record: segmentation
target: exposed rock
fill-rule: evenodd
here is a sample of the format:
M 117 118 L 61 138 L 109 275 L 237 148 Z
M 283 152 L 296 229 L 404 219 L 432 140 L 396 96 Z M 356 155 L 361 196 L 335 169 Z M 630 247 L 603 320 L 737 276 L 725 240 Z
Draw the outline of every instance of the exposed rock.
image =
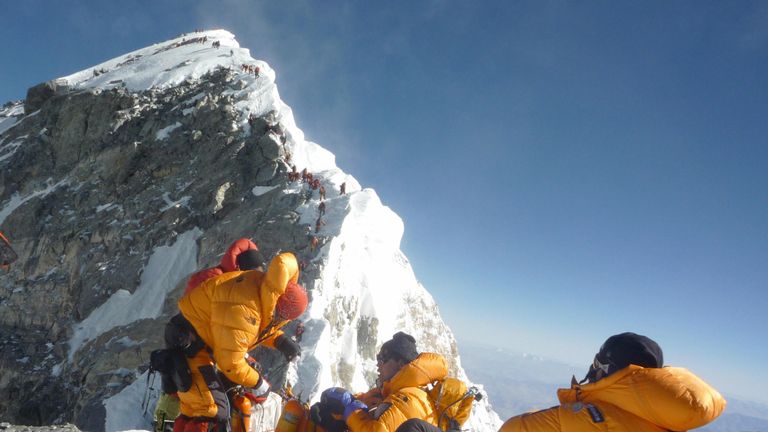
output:
M 160 317 L 109 330 L 71 354 L 66 344 L 74 324 L 84 319 L 120 289 L 134 291 L 153 248 L 170 242 L 179 234 L 198 226 L 207 232 L 200 242 L 200 267 L 214 264 L 231 239 L 245 235 L 258 237 L 260 246 L 268 255 L 280 249 L 302 248 L 306 229 L 296 224 L 295 208 L 303 202 L 303 198 L 287 199 L 281 195 L 246 198 L 253 184 L 283 185 L 286 166 L 281 160 L 281 149 L 271 137 L 244 135 L 243 130 L 224 126 L 241 122 L 232 106 L 234 98 L 215 96 L 232 77 L 231 72 L 219 70 L 201 79 L 162 91 L 131 93 L 123 89 L 58 94 L 50 82 L 31 89 L 25 108 L 40 111 L 3 135 L 5 143 L 16 140 L 23 142 L 11 159 L 0 162 L 0 181 L 4 186 L 0 202 L 7 202 L 15 192 L 26 197 L 48 187 L 49 192 L 26 202 L 2 221 L 4 231 L 11 233 L 20 262 L 0 279 L 0 396 L 5 402 L 0 409 L 0 418 L 31 424 L 50 424 L 62 417 L 91 431 L 104 426 L 103 400 L 132 382 L 146 368 L 149 352 L 162 346 L 161 327 L 174 312 L 181 287 L 169 296 Z M 174 108 L 201 91 L 210 95 L 197 102 L 193 134 L 173 133 L 160 141 L 156 134 L 170 124 L 192 122 Z M 50 141 L 41 140 L 39 131 L 47 131 Z M 135 345 L 118 342 L 127 335 Z M 236 143 L 245 141 L 242 151 Z
M 41 108 L 44 103 L 56 94 L 60 94 L 65 92 L 69 89 L 67 86 L 55 80 L 39 84 L 28 89 L 24 106 L 24 113 L 29 114 Z

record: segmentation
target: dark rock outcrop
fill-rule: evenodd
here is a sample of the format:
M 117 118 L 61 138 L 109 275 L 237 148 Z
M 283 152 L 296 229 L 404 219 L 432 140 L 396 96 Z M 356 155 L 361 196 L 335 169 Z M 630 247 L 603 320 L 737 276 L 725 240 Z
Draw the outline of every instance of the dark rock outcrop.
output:
M 89 431 L 104 425 L 103 400 L 122 389 L 146 369 L 149 352 L 162 346 L 161 326 L 176 310 L 175 303 L 182 291 L 182 283 L 167 297 L 161 316 L 110 329 L 71 352 L 72 329 L 119 290 L 134 291 L 140 284 L 141 274 L 154 248 L 172 244 L 179 234 L 198 228 L 205 234 L 197 242 L 199 267 L 213 265 L 231 240 L 240 236 L 254 237 L 268 256 L 280 250 L 305 250 L 308 227 L 299 225 L 296 208 L 304 202 L 303 196 L 274 193 L 255 196 L 249 192 L 254 185 L 277 186 L 287 183 L 283 146 L 267 129 L 276 119 L 253 118 L 254 134 L 244 127 L 248 123 L 233 106 L 238 100 L 224 91 L 235 79 L 235 73 L 221 68 L 199 79 L 166 89 L 132 93 L 122 88 L 100 91 L 63 92 L 50 82 L 30 89 L 24 112 L 38 111 L 3 134 L 3 143 L 20 143 L 12 156 L 0 162 L 0 203 L 12 202 L 14 196 L 30 198 L 0 221 L 5 232 L 10 233 L 20 262 L 0 278 L 0 383 L 0 418 L 16 423 L 41 425 L 64 421 L 74 422 Z M 282 360 L 278 356 L 265 364 L 277 368 Z
M 68 90 L 67 86 L 54 80 L 39 84 L 28 89 L 24 105 L 24 113 L 29 114 L 41 108 L 45 102 L 55 95 L 64 93 Z

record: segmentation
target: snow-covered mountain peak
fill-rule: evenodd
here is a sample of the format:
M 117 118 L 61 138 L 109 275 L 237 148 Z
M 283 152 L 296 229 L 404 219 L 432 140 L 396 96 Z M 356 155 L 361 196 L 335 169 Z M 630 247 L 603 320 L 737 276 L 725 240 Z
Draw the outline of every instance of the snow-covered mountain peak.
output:
M 0 225 L 13 241 L 21 260 L 0 283 L 0 327 L 14 329 L 13 335 L 1 340 L 0 364 L 13 380 L 33 372 L 18 366 L 20 357 L 46 378 L 32 381 L 27 405 L 50 406 L 51 400 L 36 397 L 35 388 L 61 394 L 59 418 L 75 420 L 87 430 L 145 428 L 145 419 L 137 415 L 146 383 L 143 374 L 148 353 L 162 345 L 162 327 L 172 313 L 188 274 L 216 263 L 231 240 L 250 236 L 270 256 L 284 250 L 294 251 L 302 263 L 302 282 L 311 293 L 311 305 L 301 320 L 305 326 L 300 363 L 287 366 L 266 349 L 258 353 L 269 377 L 276 383 L 287 378 L 306 399 L 317 399 L 322 389 L 342 385 L 353 391 L 368 390 L 376 377 L 375 356 L 379 346 L 399 330 L 415 335 L 420 350 L 445 354 L 455 375 L 464 378 L 454 337 L 442 320 L 434 300 L 417 279 L 400 246 L 404 225 L 400 217 L 337 165 L 333 153 L 306 139 L 275 86 L 275 72 L 264 62 L 252 58 L 226 30 L 191 33 L 135 51 L 30 90 L 22 111 L 17 103 L 0 111 Z M 479 403 L 467 426 L 478 431 L 497 429 L 500 420 L 485 400 Z M 16 418 L 27 409 L 13 403 L 2 412 L 4 418 Z M 312 176 L 316 183 L 299 178 L 302 171 Z
M 72 89 L 106 89 L 122 86 L 131 91 L 141 91 L 153 88 L 165 88 L 176 85 L 187 79 L 196 79 L 218 68 L 235 68 L 247 62 L 254 62 L 248 50 L 240 47 L 233 34 L 225 30 L 210 30 L 183 34 L 173 39 L 133 51 L 67 76 L 57 79 L 58 83 L 68 86 Z M 260 72 L 274 80 L 274 73 L 263 61 L 256 64 L 264 69 Z

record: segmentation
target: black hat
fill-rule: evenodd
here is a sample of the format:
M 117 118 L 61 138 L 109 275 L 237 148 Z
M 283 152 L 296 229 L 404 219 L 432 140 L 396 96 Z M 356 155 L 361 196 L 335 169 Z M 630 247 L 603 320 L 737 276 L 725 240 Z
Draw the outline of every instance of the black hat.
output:
M 258 250 L 254 249 L 250 249 L 239 254 L 236 259 L 236 262 L 240 270 L 250 270 L 255 269 L 259 267 L 265 268 L 265 261 L 263 256 Z
M 663 353 L 659 345 L 648 337 L 630 332 L 626 332 L 609 337 L 604 343 L 597 354 L 585 380 L 590 382 L 594 382 L 612 374 L 617 371 L 625 368 L 631 364 L 648 368 L 658 368 L 663 367 Z
M 406 362 L 411 362 L 420 355 L 416 348 L 416 341 L 412 336 L 403 332 L 397 332 L 392 339 L 383 344 L 380 351 L 380 357 L 386 357 L 395 356 Z
M 648 368 L 659 368 L 663 366 L 663 354 L 661 349 L 657 343 L 648 337 L 630 332 L 624 333 L 612 336 L 605 341 L 598 354 L 601 360 L 614 364 L 619 370 L 632 364 Z

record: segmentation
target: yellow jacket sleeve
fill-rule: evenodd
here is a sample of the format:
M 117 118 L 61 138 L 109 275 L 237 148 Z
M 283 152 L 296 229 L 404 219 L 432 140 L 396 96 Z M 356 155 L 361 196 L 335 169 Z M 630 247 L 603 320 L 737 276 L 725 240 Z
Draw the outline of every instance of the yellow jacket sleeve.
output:
M 427 397 L 427 393 L 419 388 L 411 387 L 401 390 L 389 396 L 371 412 L 360 410 L 352 414 L 347 420 L 347 424 L 351 432 L 393 432 L 408 419 L 417 418 L 425 420 L 435 425 L 435 418 L 434 409 L 431 402 Z

